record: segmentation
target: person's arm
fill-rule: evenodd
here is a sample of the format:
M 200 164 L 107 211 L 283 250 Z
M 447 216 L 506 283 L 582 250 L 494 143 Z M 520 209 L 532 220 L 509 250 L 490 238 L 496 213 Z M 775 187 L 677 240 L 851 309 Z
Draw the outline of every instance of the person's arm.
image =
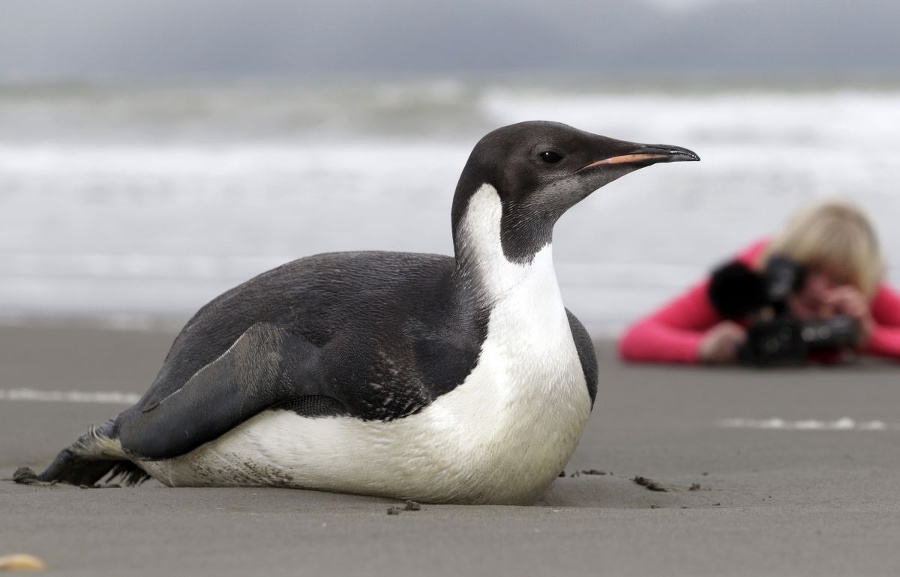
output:
M 639 320 L 627 330 L 619 342 L 619 352 L 623 360 L 635 362 L 720 363 L 735 362 L 737 345 L 746 339 L 745 329 L 734 322 L 724 320 L 714 308 L 708 295 L 710 279 L 706 279 L 652 314 Z M 738 254 L 736 261 L 753 269 L 769 241 L 764 239 L 755 242 Z
M 900 360 L 900 294 L 885 284 L 881 284 L 873 299 L 870 308 L 873 325 L 867 342 L 863 348 L 863 352 L 892 358 Z
M 635 362 L 667 362 L 696 363 L 700 362 L 700 348 L 706 332 L 722 320 L 710 304 L 707 294 L 708 280 L 696 285 L 657 311 L 638 321 L 627 330 L 619 342 L 619 352 L 623 360 Z

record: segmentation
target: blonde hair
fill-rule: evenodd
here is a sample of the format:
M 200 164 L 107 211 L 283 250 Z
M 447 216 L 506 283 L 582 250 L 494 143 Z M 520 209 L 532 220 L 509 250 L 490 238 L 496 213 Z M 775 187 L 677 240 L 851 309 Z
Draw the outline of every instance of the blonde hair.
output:
M 775 237 L 763 255 L 763 263 L 772 255 L 778 254 L 791 258 L 807 269 L 821 271 L 837 282 L 853 284 L 869 298 L 874 295 L 883 276 L 884 268 L 877 237 L 872 225 L 861 209 L 846 201 L 829 200 L 815 204 L 796 213 L 779 235 Z

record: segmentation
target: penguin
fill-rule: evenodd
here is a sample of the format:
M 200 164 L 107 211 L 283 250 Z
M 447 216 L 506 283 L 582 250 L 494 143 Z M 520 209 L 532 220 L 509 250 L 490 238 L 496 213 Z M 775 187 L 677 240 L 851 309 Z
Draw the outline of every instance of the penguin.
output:
M 176 338 L 152 386 L 134 406 L 87 432 L 60 453 L 38 479 L 90 486 L 105 478 L 135 484 L 152 477 L 169 486 L 278 486 L 406 499 L 432 503 L 527 504 L 535 502 L 566 465 L 581 437 L 597 393 L 598 367 L 591 339 L 583 325 L 563 304 L 552 262 L 552 232 L 560 216 L 595 190 L 631 172 L 656 163 L 700 160 L 694 152 L 677 146 L 647 145 L 607 138 L 554 122 L 530 121 L 495 129 L 477 142 L 458 180 L 451 212 L 454 256 L 374 251 L 319 254 L 292 261 L 249 280 L 209 302 L 190 319 Z

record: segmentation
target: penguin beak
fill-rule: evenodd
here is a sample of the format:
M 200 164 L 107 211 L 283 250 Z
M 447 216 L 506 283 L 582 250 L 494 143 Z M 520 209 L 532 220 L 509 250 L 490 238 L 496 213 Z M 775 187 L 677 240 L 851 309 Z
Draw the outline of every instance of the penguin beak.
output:
M 662 162 L 699 161 L 699 156 L 690 150 L 680 147 L 668 145 L 635 145 L 635 149 L 623 154 L 599 160 L 585 165 L 582 170 L 604 165 L 630 165 L 639 168 Z

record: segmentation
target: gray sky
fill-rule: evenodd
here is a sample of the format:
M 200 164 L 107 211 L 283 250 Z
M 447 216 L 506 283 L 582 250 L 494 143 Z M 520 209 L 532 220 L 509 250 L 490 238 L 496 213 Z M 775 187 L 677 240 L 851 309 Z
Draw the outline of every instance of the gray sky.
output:
M 389 74 L 518 73 L 572 72 L 646 75 L 691 72 L 714 74 L 766 74 L 820 76 L 831 74 L 898 74 L 900 67 L 900 1 L 891 0 L 459 0 L 437 2 L 418 0 L 299 0 L 0 0 L 0 81 L 35 79 L 217 77 Z

